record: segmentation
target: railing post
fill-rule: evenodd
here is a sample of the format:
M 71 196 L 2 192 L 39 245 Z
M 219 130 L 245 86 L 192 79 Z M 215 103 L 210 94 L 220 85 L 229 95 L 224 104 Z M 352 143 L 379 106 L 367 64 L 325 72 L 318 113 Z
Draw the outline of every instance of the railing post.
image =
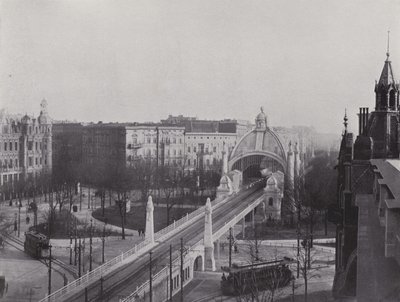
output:
M 173 222 L 173 227 L 175 230 L 175 219 Z

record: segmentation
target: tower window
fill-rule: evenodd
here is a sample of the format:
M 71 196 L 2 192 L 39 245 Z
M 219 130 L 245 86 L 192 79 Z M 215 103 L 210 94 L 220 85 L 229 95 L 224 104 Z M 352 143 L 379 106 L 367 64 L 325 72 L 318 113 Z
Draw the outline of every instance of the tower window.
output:
M 390 109 L 395 110 L 396 104 L 396 95 L 395 90 L 391 90 L 390 92 L 389 99 L 389 103 Z
M 273 206 L 273 199 L 271 196 L 268 201 L 268 205 L 271 206 Z

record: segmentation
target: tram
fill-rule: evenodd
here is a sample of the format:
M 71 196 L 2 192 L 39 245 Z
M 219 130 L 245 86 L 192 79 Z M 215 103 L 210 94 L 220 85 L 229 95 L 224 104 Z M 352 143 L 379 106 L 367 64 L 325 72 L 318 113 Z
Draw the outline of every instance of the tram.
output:
M 254 264 L 240 266 L 233 264 L 231 268 L 227 267 L 221 267 L 224 272 L 221 282 L 221 289 L 224 295 L 233 296 L 249 293 L 253 291 L 258 291 L 270 289 L 274 289 L 287 286 L 293 278 L 293 274 L 289 268 L 289 264 L 293 262 L 294 260 L 285 256 L 283 259 L 271 261 L 254 263 Z M 224 276 L 226 272 L 228 275 Z
M 35 231 L 29 231 L 25 233 L 24 251 L 31 256 L 37 259 L 39 259 L 44 258 L 48 256 L 49 248 L 49 239 L 45 235 Z

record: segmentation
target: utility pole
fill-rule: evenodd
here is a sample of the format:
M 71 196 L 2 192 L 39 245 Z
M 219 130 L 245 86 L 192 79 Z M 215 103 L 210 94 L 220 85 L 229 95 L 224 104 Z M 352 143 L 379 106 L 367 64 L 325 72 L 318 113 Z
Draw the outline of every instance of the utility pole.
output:
M 229 268 L 231 268 L 232 262 L 232 228 L 230 228 L 229 231 Z
M 78 251 L 79 249 L 78 265 L 78 277 L 81 277 L 81 239 L 79 236 L 79 244 Z
M 49 258 L 48 275 L 49 276 L 48 283 L 48 295 L 52 294 L 51 293 L 51 279 L 52 263 L 52 257 L 51 250 L 52 246 L 50 244 L 49 246 Z
M 76 267 L 77 263 L 77 251 L 78 253 L 77 248 L 77 222 L 75 219 L 75 225 L 74 223 L 75 231 L 75 245 L 74 252 L 75 250 L 74 264 Z
M 174 301 L 172 300 L 173 294 L 173 286 L 172 269 L 172 246 L 171 244 L 169 248 L 170 260 L 169 258 L 170 262 L 170 280 L 169 284 L 170 290 L 170 302 Z
M 79 209 L 81 212 L 82 208 L 82 187 L 80 182 L 79 185 L 80 193 L 79 191 L 80 195 L 80 199 L 79 197 L 80 207 Z
M 300 264 L 299 260 L 300 254 L 300 233 L 299 226 L 297 228 L 297 278 L 299 278 L 300 272 Z M 299 223 L 297 224 L 299 225 Z
M 72 265 L 72 245 L 73 247 L 72 235 L 70 235 L 70 263 L 68 264 Z
M 183 274 L 183 238 L 181 238 L 180 241 L 181 245 L 180 254 L 180 264 L 181 286 L 181 290 L 180 292 L 181 302 L 185 301 L 183 299 L 183 281 L 184 283 Z
M 90 219 L 90 254 L 89 256 L 90 260 L 89 267 L 89 271 L 92 271 L 92 227 L 93 227 L 92 223 L 92 219 Z
M 18 211 L 18 237 L 20 237 L 20 222 L 21 210 L 21 206 L 22 208 L 21 202 L 19 202 Z
M 306 244 L 307 250 L 307 261 L 308 269 L 311 269 L 311 259 L 310 255 L 311 247 L 311 239 L 308 239 L 307 242 L 307 246 Z
M 152 271 L 152 251 L 149 252 L 150 259 L 149 266 L 150 270 L 149 274 L 150 273 L 149 279 L 150 291 L 149 289 L 150 302 L 152 302 L 152 278 L 153 280 Z
M 105 260 L 105 254 L 104 256 L 105 250 L 105 236 L 106 222 L 103 226 L 102 242 L 102 264 L 104 264 Z

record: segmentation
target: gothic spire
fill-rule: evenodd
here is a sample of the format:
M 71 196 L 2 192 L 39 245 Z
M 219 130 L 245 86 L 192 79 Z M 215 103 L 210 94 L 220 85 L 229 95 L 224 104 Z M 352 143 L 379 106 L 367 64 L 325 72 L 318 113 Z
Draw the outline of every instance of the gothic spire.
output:
M 344 124 L 343 122 L 345 129 L 345 133 L 347 133 L 348 120 L 347 115 L 347 111 L 345 108 L 345 114 L 343 120 L 344 120 Z

